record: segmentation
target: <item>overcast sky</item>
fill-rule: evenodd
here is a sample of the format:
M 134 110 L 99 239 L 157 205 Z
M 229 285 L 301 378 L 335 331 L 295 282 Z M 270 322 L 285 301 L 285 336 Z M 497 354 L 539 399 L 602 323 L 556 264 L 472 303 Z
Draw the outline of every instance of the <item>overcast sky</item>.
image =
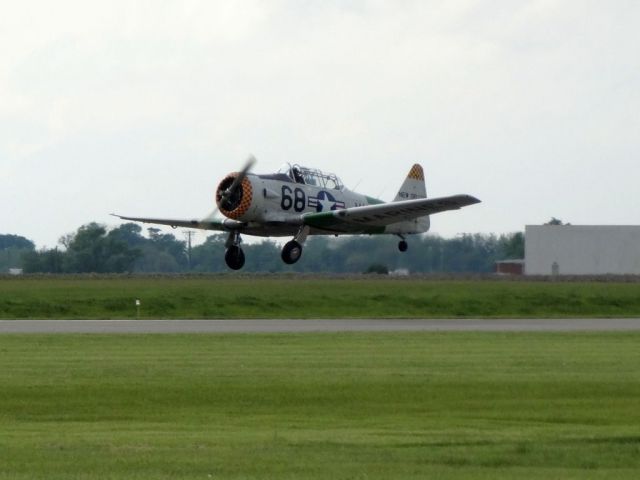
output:
M 484 203 L 432 217 L 432 232 L 448 237 L 463 232 L 510 232 L 547 221 L 552 215 L 575 224 L 640 224 L 638 185 L 640 177 L 640 1 L 325 1 L 56 1 L 4 2 L 0 14 L 0 233 L 21 234 L 43 246 L 54 247 L 59 237 L 90 221 L 118 225 L 108 213 L 185 218 L 200 217 L 212 210 L 214 189 L 223 175 L 239 168 L 250 152 L 258 158 L 257 173 L 275 171 L 285 160 L 336 172 L 350 189 L 391 201 L 413 162 L 424 165 L 429 197 L 469 192 Z

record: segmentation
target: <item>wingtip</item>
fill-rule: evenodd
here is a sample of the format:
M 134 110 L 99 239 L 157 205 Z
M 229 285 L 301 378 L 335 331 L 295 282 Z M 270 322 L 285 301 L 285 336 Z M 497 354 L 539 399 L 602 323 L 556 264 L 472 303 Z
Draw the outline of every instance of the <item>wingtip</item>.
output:
M 471 195 L 465 194 L 458 194 L 457 197 L 462 200 L 465 204 L 465 206 L 467 206 L 475 204 L 482 203 L 482 201 L 476 197 Z

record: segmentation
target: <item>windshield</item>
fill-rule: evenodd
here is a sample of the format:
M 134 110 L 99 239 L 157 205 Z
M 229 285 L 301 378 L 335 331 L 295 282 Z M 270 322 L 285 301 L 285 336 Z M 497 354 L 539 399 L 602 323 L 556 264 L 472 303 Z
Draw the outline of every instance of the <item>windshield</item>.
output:
M 288 176 L 295 182 L 327 189 L 342 190 L 344 186 L 339 178 L 335 174 L 325 173 L 320 170 L 306 167 L 296 164 L 292 166 L 287 163 L 278 170 L 278 173 L 282 173 Z

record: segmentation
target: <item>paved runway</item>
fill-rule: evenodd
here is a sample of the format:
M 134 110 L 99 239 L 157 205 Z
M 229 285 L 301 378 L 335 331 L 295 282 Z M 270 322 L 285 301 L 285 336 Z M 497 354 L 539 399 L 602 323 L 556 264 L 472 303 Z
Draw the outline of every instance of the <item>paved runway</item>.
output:
M 640 331 L 640 318 L 616 319 L 435 319 L 421 320 L 393 319 L 389 320 L 371 319 L 358 320 L 348 319 L 333 319 L 311 320 L 296 319 L 282 320 L 257 320 L 253 319 L 231 320 L 0 320 L 0 334 L 19 333 L 110 333 L 126 334 L 155 333 L 161 334 L 182 333 L 285 333 L 308 332 L 390 332 L 425 331 L 530 332 L 622 331 Z

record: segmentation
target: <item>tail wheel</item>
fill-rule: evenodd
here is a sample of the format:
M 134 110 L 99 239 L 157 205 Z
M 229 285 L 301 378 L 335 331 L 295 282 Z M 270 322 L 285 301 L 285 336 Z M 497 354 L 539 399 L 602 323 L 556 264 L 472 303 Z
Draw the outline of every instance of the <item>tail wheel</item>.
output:
M 408 244 L 406 241 L 402 240 L 398 243 L 398 249 L 402 252 L 406 252 L 408 248 Z
M 284 263 L 289 264 L 293 264 L 297 262 L 300 258 L 302 254 L 302 247 L 300 243 L 295 240 L 293 240 L 286 243 L 283 248 L 281 256 Z
M 233 270 L 237 270 L 241 269 L 244 265 L 245 261 L 245 256 L 243 250 L 239 246 L 233 245 L 226 249 L 225 257 L 225 261 L 228 267 Z

